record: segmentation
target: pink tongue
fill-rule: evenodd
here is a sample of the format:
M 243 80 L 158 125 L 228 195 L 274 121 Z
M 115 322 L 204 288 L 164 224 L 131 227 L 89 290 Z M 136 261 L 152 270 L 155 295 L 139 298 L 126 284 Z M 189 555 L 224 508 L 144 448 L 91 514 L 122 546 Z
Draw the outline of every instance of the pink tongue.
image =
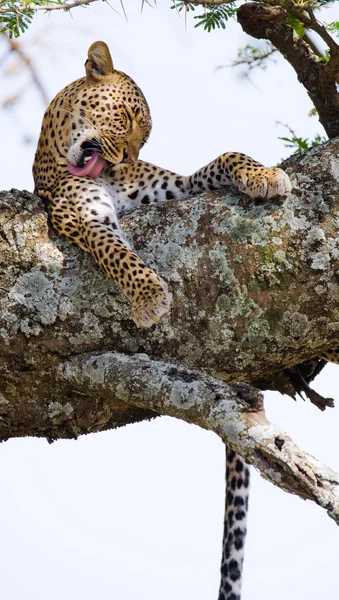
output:
M 68 164 L 68 171 L 73 175 L 80 177 L 88 176 L 94 179 L 99 176 L 106 163 L 105 159 L 101 155 L 96 152 L 94 152 L 89 161 L 85 165 L 84 167 L 79 167 L 71 163 Z

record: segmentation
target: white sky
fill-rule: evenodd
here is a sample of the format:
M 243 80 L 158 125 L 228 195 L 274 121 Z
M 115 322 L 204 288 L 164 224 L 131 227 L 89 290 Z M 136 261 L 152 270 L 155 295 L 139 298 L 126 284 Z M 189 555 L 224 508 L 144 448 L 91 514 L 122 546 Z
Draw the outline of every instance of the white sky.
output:
M 0 533 L 1 596 L 5 600 L 96 600 L 144 598 L 148 600 L 212 600 L 217 598 L 224 501 L 224 447 L 215 435 L 167 417 L 117 430 L 48 445 L 44 440 L 25 439 L 11 440 L 0 446 Z M 312 105 L 291 68 L 280 59 L 264 72 L 254 73 L 250 82 L 238 71 L 228 68 L 215 72 L 216 65 L 229 64 L 236 56 L 237 49 L 250 41 L 234 22 L 224 31 L 209 34 L 185 25 L 166 0 L 140 14 L 140 3 L 124 0 L 129 22 L 102 3 L 74 11 L 73 16 L 39 14 L 24 40 L 37 61 L 50 98 L 71 81 L 81 76 L 88 46 L 98 38 L 109 43 L 115 66 L 131 75 L 142 88 L 150 104 L 154 125 L 151 138 L 140 157 L 181 173 L 189 173 L 227 150 L 242 150 L 270 166 L 289 153 L 276 137 L 287 133 L 274 122 L 288 123 L 301 137 L 323 132 L 316 119 L 306 117 Z M 323 510 L 277 489 L 254 473 L 252 480 L 249 529 L 242 600 L 316 600 L 337 597 L 338 529 Z M 0 188 L 32 188 L 31 167 L 44 107 L 22 73 L 14 72 L 10 78 L 1 76 L 0 101 L 20 88 L 26 92 L 15 110 L 0 112 L 0 129 L 3 141 Z M 338 408 L 321 413 L 308 402 L 266 393 L 267 416 L 288 432 L 299 445 L 338 471 L 339 467 L 338 438 L 339 417 Z M 338 400 L 338 368 L 330 364 L 317 379 L 316 389 Z M 329 22 L 338 17 L 334 9 L 325 11 L 324 20 Z M 24 144 L 25 135 L 34 139 L 34 144 Z M 8 50 L 2 40 L 0 52 Z

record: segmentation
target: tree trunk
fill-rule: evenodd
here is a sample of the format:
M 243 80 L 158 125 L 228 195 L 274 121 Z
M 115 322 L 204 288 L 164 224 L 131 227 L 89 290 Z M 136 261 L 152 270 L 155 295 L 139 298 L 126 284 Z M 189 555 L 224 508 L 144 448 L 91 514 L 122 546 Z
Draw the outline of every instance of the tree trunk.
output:
M 269 40 L 289 63 L 295 71 L 300 82 L 305 88 L 317 111 L 320 122 L 323 126 L 329 138 L 333 138 L 339 135 L 339 47 L 333 39 L 328 35 L 330 43 L 329 61 L 321 61 L 313 52 L 309 44 L 297 35 L 286 19 L 287 13 L 285 9 L 280 6 L 267 6 L 257 2 L 250 2 L 240 6 L 237 16 L 239 22 L 244 32 L 255 38 Z

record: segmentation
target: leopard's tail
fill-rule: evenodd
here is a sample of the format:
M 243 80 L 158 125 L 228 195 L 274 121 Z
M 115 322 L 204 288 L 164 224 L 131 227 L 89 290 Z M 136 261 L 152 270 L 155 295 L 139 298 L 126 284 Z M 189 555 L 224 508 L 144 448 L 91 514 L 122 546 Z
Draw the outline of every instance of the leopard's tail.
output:
M 226 489 L 225 512 L 222 556 L 221 569 L 221 580 L 219 594 L 219 600 L 241 600 L 242 569 L 244 556 L 244 547 L 246 535 L 250 474 L 249 467 L 240 456 L 232 450 L 227 448 L 226 451 Z

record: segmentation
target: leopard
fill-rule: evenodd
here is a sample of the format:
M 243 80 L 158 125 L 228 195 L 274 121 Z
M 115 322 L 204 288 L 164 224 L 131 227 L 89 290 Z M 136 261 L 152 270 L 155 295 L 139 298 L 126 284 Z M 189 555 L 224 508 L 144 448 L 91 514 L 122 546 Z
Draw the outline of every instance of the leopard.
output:
M 35 193 L 47 201 L 51 223 L 58 233 L 70 239 L 91 255 L 105 273 L 118 284 L 131 303 L 131 318 L 138 327 L 151 327 L 169 312 L 172 298 L 165 281 L 139 258 L 128 243 L 119 223 L 119 215 L 123 212 L 153 203 L 174 200 L 178 201 L 203 192 L 220 189 L 233 184 L 252 198 L 270 198 L 287 194 L 292 189 L 287 173 L 278 168 L 265 168 L 258 162 L 241 153 L 231 152 L 224 154 L 190 176 L 182 176 L 138 159 L 139 151 L 149 138 L 152 124 L 149 106 L 141 90 L 128 75 L 115 69 L 108 47 L 104 42 L 98 41 L 90 46 L 85 66 L 86 75 L 67 86 L 54 98 L 45 113 L 33 166 Z
M 141 90 L 131 77 L 115 69 L 108 46 L 103 41 L 96 41 L 90 46 L 85 64 L 85 75 L 67 86 L 56 95 L 45 112 L 33 166 L 35 193 L 46 201 L 51 223 L 57 232 L 91 255 L 106 275 L 116 282 L 130 302 L 132 319 L 137 327 L 150 328 L 169 312 L 172 298 L 166 282 L 133 251 L 119 223 L 119 216 L 125 211 L 165 201 L 180 201 L 199 194 L 233 186 L 251 198 L 267 200 L 288 195 L 291 191 L 291 183 L 287 174 L 278 167 L 269 168 L 240 152 L 227 152 L 189 176 L 182 176 L 139 159 L 139 152 L 148 139 L 152 128 L 150 109 Z M 231 449 L 226 450 L 226 476 L 227 488 L 219 600 L 240 600 L 249 488 L 249 468 L 242 458 Z

